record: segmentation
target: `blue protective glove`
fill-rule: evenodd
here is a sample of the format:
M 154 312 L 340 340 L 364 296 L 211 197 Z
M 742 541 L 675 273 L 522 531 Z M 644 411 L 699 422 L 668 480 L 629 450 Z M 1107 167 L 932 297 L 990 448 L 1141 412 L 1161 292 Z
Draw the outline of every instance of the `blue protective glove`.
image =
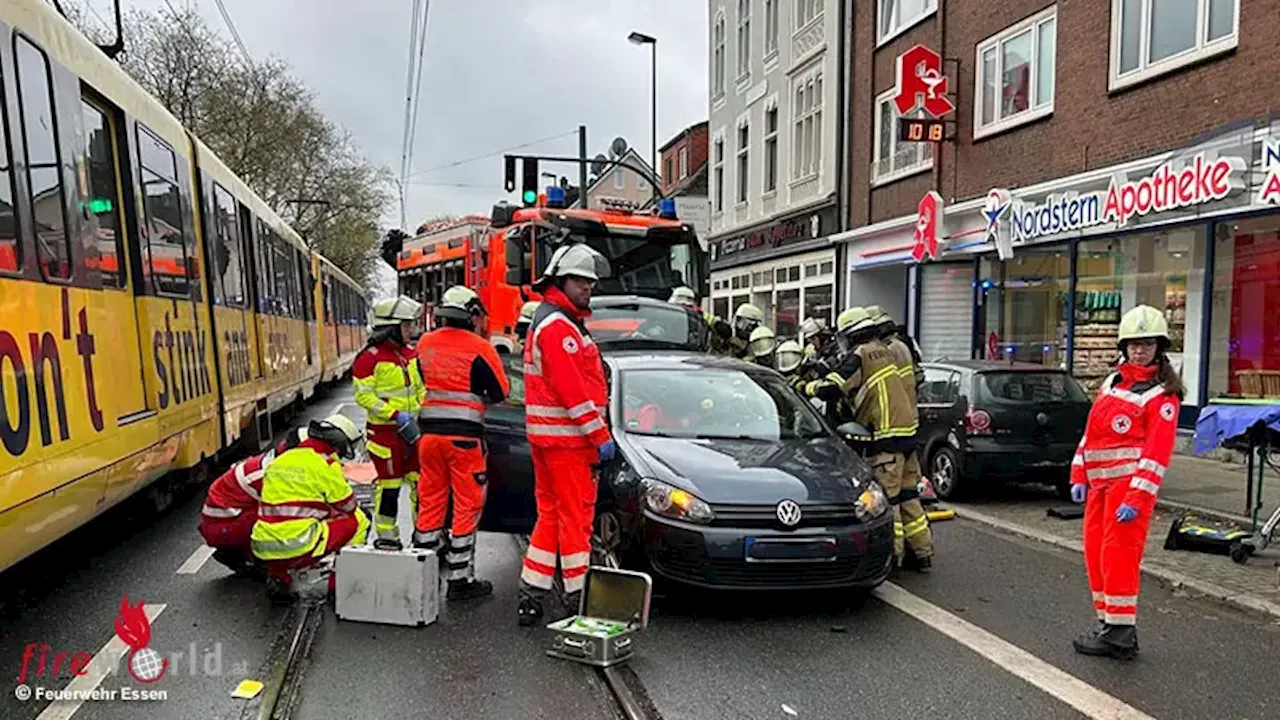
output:
M 412 422 L 412 417 L 408 412 L 400 410 L 402 411 L 396 411 L 392 418 L 397 427 L 402 427 Z
M 1122 504 L 1117 508 L 1116 515 L 1117 520 L 1122 523 L 1131 521 L 1138 516 L 1139 512 L 1137 509 L 1130 505 L 1126 504 Z
M 616 443 L 613 439 L 609 439 L 598 448 L 600 462 L 603 464 L 612 460 L 615 456 L 617 451 L 617 447 Z
M 1085 502 L 1087 490 L 1087 485 L 1083 483 L 1078 484 L 1073 484 L 1070 489 L 1070 495 L 1071 499 L 1074 503 L 1081 504 Z

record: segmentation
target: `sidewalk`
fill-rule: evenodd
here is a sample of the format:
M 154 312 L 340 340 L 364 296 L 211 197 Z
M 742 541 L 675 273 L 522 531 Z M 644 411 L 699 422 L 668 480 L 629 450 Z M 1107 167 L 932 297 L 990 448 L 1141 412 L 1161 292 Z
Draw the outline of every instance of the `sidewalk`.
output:
M 1252 557 L 1245 566 L 1236 564 L 1229 557 L 1188 551 L 1168 551 L 1163 548 L 1168 530 L 1181 511 L 1163 507 L 1157 509 L 1149 534 L 1143 565 L 1144 573 L 1174 587 L 1209 596 L 1236 606 L 1271 615 L 1280 620 L 1280 546 L 1273 546 Z M 1081 552 L 1081 520 L 1064 520 L 1047 516 L 1046 509 L 1065 504 L 1031 488 L 1008 488 L 991 498 L 965 503 L 948 503 L 960 518 L 981 523 L 999 530 L 1044 542 L 1076 552 Z M 939 562 L 945 562 L 946 547 L 939 549 Z
M 1247 465 L 1178 454 L 1174 454 L 1162 484 L 1159 496 L 1161 503 L 1170 508 L 1191 508 L 1207 510 L 1226 515 L 1237 520 L 1247 517 L 1246 504 Z M 1263 506 L 1258 521 L 1263 523 L 1280 503 L 1280 474 L 1267 466 L 1263 484 Z

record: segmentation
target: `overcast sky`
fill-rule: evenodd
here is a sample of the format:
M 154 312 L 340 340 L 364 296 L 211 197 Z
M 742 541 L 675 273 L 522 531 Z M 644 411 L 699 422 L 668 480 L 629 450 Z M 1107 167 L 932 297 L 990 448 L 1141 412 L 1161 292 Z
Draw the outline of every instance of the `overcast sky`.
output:
M 436 214 L 485 213 L 504 196 L 500 156 L 447 168 L 441 166 L 556 135 L 563 137 L 524 150 L 544 154 L 577 155 L 576 126 L 588 126 L 589 155 L 605 151 L 613 137 L 622 136 L 648 160 L 650 151 L 650 51 L 626 41 L 633 29 L 658 37 L 658 144 L 707 116 L 707 5 L 700 0 L 434 0 L 430 6 L 416 141 L 407 207 L 409 228 Z M 324 112 L 351 132 L 369 158 L 399 174 L 412 0 L 223 0 L 249 53 L 259 59 L 273 54 L 284 58 L 315 93 Z M 194 3 L 214 29 L 227 33 L 214 0 L 168 0 L 176 6 Z M 165 0 L 123 0 L 125 7 L 161 8 Z M 108 18 L 112 0 L 80 0 Z M 577 179 L 576 165 L 544 169 Z M 388 208 L 385 218 L 390 225 L 399 225 L 399 206 Z

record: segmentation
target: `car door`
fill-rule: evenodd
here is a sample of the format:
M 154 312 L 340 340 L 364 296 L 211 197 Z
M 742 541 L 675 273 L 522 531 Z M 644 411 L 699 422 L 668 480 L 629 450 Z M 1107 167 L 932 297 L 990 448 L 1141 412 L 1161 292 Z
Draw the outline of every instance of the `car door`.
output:
M 488 450 L 487 479 L 488 485 L 486 502 L 480 525 L 481 530 L 496 532 L 519 533 L 531 533 L 536 517 L 536 507 L 534 499 L 534 476 L 530 450 L 525 431 L 525 390 L 523 366 L 519 355 L 506 355 L 506 370 L 510 385 L 510 393 L 505 402 L 489 406 L 485 421 Z
M 933 447 L 940 442 L 945 442 L 951 430 L 963 423 L 963 410 L 959 404 L 961 379 L 959 371 L 941 366 L 924 365 L 924 379 L 918 391 L 918 407 L 920 423 L 919 440 L 924 456 L 928 457 Z

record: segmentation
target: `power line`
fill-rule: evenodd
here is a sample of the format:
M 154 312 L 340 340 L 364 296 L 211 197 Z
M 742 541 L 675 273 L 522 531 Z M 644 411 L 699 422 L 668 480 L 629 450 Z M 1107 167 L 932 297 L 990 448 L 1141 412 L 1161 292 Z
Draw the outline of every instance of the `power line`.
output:
M 414 93 L 409 129 L 405 168 L 405 179 L 407 180 L 409 170 L 412 166 L 418 119 L 418 115 L 421 98 L 421 81 L 424 65 L 423 61 L 425 50 L 430 4 L 430 0 L 424 0 L 418 42 L 418 52 L 415 78 L 413 83 Z
M 233 40 L 238 48 L 248 66 L 252 66 L 253 62 L 251 57 L 239 35 L 232 19 L 225 7 L 223 0 L 214 0 L 217 6 L 223 19 L 229 30 Z M 167 5 L 169 0 L 166 0 Z M 170 8 L 172 11 L 172 4 Z
M 421 11 L 422 7 L 421 0 L 413 0 L 412 14 L 406 64 L 405 106 L 402 133 L 402 147 L 399 180 L 401 215 L 401 225 L 406 224 L 405 207 L 407 200 L 404 185 L 407 179 L 409 165 L 408 154 L 411 122 L 413 111 L 413 98 L 415 94 L 415 68 L 414 61 L 419 41 Z
M 409 174 L 406 178 L 411 178 L 460 166 L 481 160 L 488 159 L 528 147 L 571 136 L 577 135 L 577 129 L 571 131 L 535 140 L 472 157 L 455 161 Z

